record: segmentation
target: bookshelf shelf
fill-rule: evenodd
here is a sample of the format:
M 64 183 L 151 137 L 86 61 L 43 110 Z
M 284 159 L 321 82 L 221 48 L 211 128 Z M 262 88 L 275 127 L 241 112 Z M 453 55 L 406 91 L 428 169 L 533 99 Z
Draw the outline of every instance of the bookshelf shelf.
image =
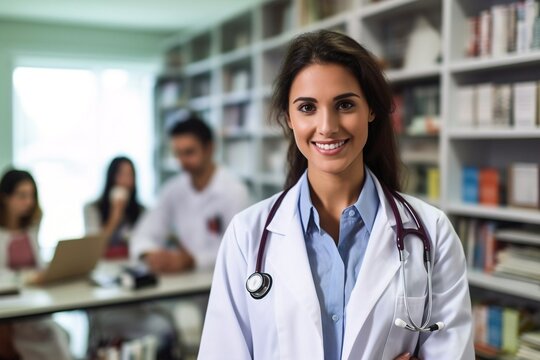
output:
M 223 95 L 222 98 L 222 102 L 224 105 L 228 105 L 233 104 L 244 102 L 251 100 L 253 92 L 249 90 L 240 90 L 232 92 Z
M 194 110 L 203 110 L 211 107 L 212 105 L 213 96 L 209 95 L 211 96 L 203 96 L 195 98 L 189 100 L 189 106 Z
M 388 80 L 393 83 L 401 83 L 409 81 L 413 81 L 429 79 L 433 78 L 434 79 L 440 76 L 441 72 L 441 66 L 434 66 L 433 67 L 418 69 L 409 69 L 393 70 L 389 70 L 385 72 Z
M 468 277 L 470 285 L 486 289 L 513 295 L 532 300 L 540 301 L 540 286 L 533 283 L 500 277 L 491 275 L 477 270 L 469 269 L 468 272 Z
M 419 151 L 418 152 L 414 151 L 406 151 L 401 154 L 402 161 L 409 164 L 438 164 L 439 160 L 439 155 L 438 153 Z
M 438 2 L 435 0 L 387 0 L 365 5 L 360 7 L 358 13 L 361 18 L 372 20 L 376 20 L 377 18 L 391 16 L 395 16 L 405 11 L 414 11 L 435 5 Z
M 221 55 L 220 59 L 220 63 L 224 65 L 232 63 L 246 59 L 250 59 L 250 56 L 253 54 L 254 50 L 252 46 L 247 46 L 232 51 L 228 53 Z
M 295 33 L 301 33 L 315 31 L 325 29 L 335 29 L 341 26 L 345 26 L 349 19 L 354 16 L 354 13 L 345 11 L 345 12 L 337 14 L 319 21 L 305 25 L 299 29 Z
M 445 207 L 447 212 L 458 215 L 468 216 L 481 218 L 501 220 L 504 221 L 513 221 L 521 223 L 536 224 L 540 224 L 540 211 L 538 210 L 521 209 L 508 207 L 493 207 L 478 205 L 459 203 L 450 203 Z
M 521 54 L 512 54 L 499 58 L 480 58 L 482 59 L 475 58 L 460 60 L 450 63 L 449 67 L 451 72 L 457 74 L 478 71 L 492 70 L 504 68 L 515 68 L 519 66 L 528 66 L 532 64 L 540 63 L 540 51 L 530 51 L 532 52 Z
M 527 245 L 531 245 L 540 246 L 540 234 L 536 234 L 531 232 L 520 230 L 509 230 L 507 229 L 505 230 L 502 229 L 495 232 L 495 237 L 497 240 L 514 243 Z
M 522 129 L 509 128 L 491 129 L 469 128 L 463 128 L 459 129 L 455 128 L 448 131 L 449 138 L 454 139 L 519 139 L 523 138 L 540 139 L 540 128 Z
M 186 65 L 184 69 L 184 74 L 187 76 L 194 76 L 212 70 L 217 63 L 217 59 L 215 58 L 209 58 L 207 59 L 192 63 Z

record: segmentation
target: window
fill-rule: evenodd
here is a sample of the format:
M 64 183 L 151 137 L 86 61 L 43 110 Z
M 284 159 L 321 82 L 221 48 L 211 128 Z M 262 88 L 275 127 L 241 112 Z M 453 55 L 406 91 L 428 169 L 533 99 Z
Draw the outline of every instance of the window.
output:
M 153 74 L 150 70 L 132 69 L 125 67 L 97 66 L 84 66 L 64 68 L 17 66 L 13 73 L 14 166 L 31 171 L 36 180 L 43 212 L 39 241 L 44 250 L 45 257 L 49 257 L 58 240 L 82 236 L 84 232 L 82 211 L 83 205 L 98 198 L 104 184 L 107 166 L 113 157 L 123 155 L 130 157 L 135 163 L 139 197 L 146 204 L 152 199 L 154 186 L 153 149 L 154 135 L 152 101 Z

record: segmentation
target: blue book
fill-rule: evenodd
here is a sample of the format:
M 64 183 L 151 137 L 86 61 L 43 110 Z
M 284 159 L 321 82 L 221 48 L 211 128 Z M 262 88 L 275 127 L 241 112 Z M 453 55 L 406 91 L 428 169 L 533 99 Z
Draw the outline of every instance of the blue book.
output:
M 478 203 L 479 195 L 479 169 L 475 167 L 464 167 L 462 175 L 462 201 L 469 203 Z
M 502 330 L 503 332 L 502 325 L 503 309 L 498 306 L 489 306 L 488 313 L 488 344 L 498 349 L 502 349 Z

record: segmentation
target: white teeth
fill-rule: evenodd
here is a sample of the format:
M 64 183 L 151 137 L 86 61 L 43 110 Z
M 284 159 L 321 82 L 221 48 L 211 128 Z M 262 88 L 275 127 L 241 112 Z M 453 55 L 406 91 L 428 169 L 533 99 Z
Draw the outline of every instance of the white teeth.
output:
M 344 145 L 345 143 L 345 141 L 341 141 L 337 143 L 327 144 L 315 143 L 315 145 L 319 148 L 323 150 L 333 150 L 338 148 Z

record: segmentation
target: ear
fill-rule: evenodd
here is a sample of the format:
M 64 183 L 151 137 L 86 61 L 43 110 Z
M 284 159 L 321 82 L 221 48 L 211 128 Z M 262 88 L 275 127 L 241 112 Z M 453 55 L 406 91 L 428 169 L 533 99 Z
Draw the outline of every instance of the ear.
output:
M 375 118 L 375 113 L 374 115 L 373 111 L 370 110 L 369 117 L 368 116 L 368 121 L 369 123 L 373 122 L 373 121 Z
M 289 113 L 288 112 L 283 116 L 285 116 L 288 127 L 292 130 L 293 129 L 291 120 L 290 119 Z

